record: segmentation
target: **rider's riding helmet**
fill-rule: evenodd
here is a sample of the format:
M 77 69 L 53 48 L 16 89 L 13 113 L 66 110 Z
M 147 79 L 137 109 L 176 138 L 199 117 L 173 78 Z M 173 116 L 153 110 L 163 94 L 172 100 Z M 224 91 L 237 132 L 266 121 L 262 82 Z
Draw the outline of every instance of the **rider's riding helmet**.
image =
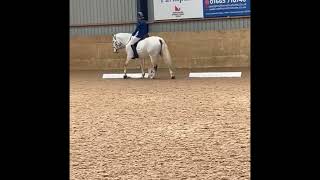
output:
M 143 13 L 142 12 L 138 12 L 138 14 L 137 14 L 139 19 L 143 19 L 144 17 Z

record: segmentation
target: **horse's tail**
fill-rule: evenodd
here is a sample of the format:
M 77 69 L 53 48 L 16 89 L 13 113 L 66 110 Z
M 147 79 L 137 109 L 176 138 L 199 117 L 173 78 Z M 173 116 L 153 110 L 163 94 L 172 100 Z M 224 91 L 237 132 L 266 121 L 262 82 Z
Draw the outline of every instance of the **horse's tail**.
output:
M 167 45 L 165 41 L 161 38 L 159 40 L 161 46 L 160 51 L 159 55 L 160 53 L 160 55 L 163 59 L 166 64 L 172 69 L 173 69 L 171 58 L 171 56 Z
M 163 43 L 161 39 L 159 39 L 160 45 L 160 54 L 159 52 L 160 56 L 162 56 L 162 49 Z
M 159 53 L 161 57 L 165 59 L 166 60 L 170 60 L 171 62 L 171 57 L 170 53 L 168 49 L 168 47 L 166 43 L 163 39 L 159 39 L 160 45 L 161 43 L 160 53 Z

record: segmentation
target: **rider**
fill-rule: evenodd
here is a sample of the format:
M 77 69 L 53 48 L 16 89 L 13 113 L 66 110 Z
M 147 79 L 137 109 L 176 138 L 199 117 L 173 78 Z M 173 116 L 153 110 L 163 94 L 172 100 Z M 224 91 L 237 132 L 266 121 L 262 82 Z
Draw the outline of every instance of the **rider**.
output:
M 131 49 L 129 47 L 130 51 L 132 49 L 133 53 L 133 57 L 130 59 L 133 59 L 138 58 L 138 54 L 136 49 L 136 45 L 135 44 L 140 40 L 149 36 L 148 33 L 148 26 L 145 20 L 144 21 L 144 16 L 142 12 L 138 12 L 137 16 L 138 20 L 135 31 L 132 33 L 132 37 L 128 44 L 131 46 Z M 130 54 L 132 54 L 131 52 Z

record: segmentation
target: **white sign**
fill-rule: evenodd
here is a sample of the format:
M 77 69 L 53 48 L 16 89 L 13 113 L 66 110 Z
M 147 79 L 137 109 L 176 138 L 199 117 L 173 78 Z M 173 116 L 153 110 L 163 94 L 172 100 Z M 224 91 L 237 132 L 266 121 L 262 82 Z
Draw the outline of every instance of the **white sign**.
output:
M 122 79 L 124 75 L 123 73 L 121 74 L 103 74 L 103 76 L 102 78 L 119 79 L 118 78 Z M 141 78 L 142 76 L 142 74 L 140 73 L 127 73 L 127 77 L 130 78 Z M 145 73 L 145 77 L 148 77 L 148 73 Z
M 177 19 L 192 18 L 203 18 L 203 0 L 153 0 L 154 8 L 154 20 Z
M 189 73 L 189 77 L 241 77 L 241 72 L 200 72 L 198 73 Z

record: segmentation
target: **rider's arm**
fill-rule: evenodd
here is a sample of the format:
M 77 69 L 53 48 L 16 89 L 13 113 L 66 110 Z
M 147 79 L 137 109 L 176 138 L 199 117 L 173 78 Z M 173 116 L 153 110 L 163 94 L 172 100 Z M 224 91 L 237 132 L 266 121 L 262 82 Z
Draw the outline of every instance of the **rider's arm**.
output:
M 133 37 L 140 29 L 140 23 L 138 22 L 135 30 L 132 34 Z

